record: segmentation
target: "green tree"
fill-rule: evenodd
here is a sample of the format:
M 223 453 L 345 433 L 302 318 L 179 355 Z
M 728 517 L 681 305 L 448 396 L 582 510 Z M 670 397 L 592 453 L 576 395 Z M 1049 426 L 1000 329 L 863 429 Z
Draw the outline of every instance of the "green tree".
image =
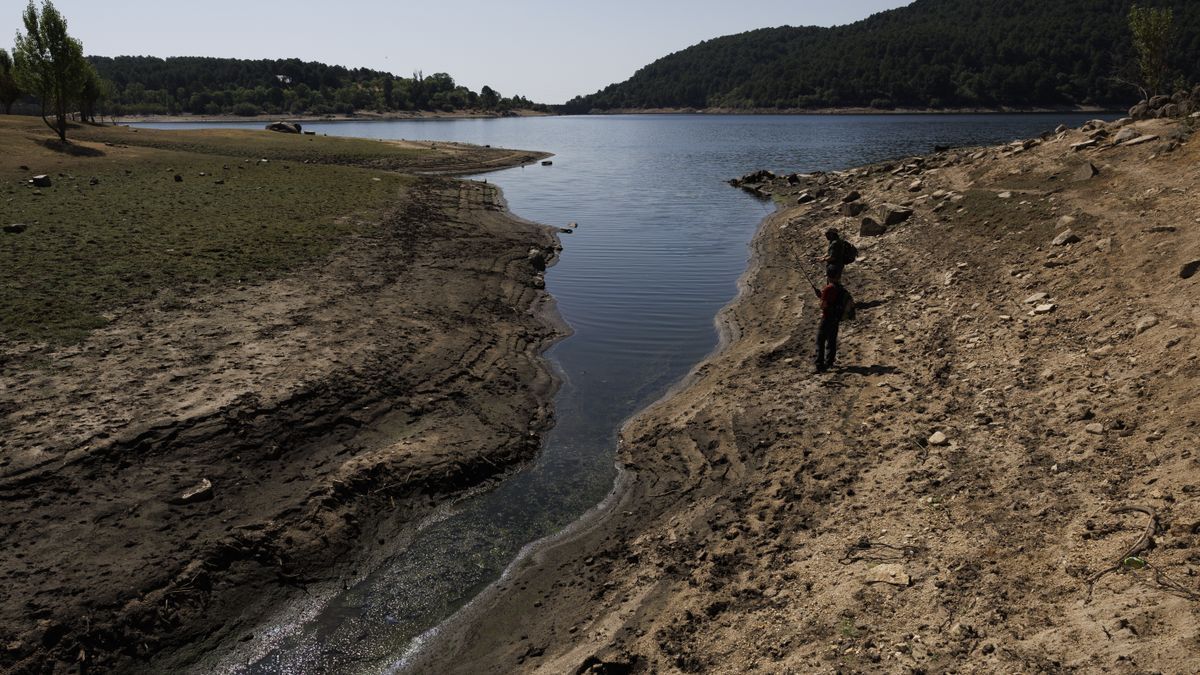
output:
M 1141 83 L 1147 98 L 1161 93 L 1169 83 L 1170 69 L 1170 51 L 1173 39 L 1173 11 L 1169 8 L 1156 8 L 1134 5 L 1130 11 L 1128 19 L 1141 77 Z
M 500 94 L 487 85 L 484 85 L 480 91 L 480 105 L 485 110 L 493 110 L 498 106 L 500 98 Z
M 11 55 L 4 49 L 0 48 L 0 102 L 5 106 L 5 114 L 11 114 L 12 105 L 23 93 L 17 83 L 14 71 L 14 65 Z
M 68 35 L 66 20 L 55 8 L 50 0 L 44 0 L 40 13 L 32 0 L 29 3 L 22 16 L 27 33 L 22 36 L 18 31 L 14 53 L 14 63 L 18 83 L 40 99 L 42 117 L 47 126 L 57 133 L 61 141 L 66 142 L 68 105 L 79 96 L 86 76 L 81 42 Z M 56 119 L 52 125 L 47 116 L 52 108 Z
M 79 94 L 79 110 L 81 119 L 95 123 L 95 119 L 98 105 L 107 99 L 110 93 L 111 85 L 100 77 L 95 68 L 85 61 L 83 68 L 83 76 Z

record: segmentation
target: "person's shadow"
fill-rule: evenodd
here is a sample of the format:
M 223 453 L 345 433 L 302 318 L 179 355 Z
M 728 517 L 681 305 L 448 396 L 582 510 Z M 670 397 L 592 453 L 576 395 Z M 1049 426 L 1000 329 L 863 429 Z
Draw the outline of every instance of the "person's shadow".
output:
M 898 368 L 891 366 L 876 364 L 871 366 L 853 365 L 834 367 L 837 371 L 850 374 L 868 376 L 873 376 L 895 374 L 900 372 Z

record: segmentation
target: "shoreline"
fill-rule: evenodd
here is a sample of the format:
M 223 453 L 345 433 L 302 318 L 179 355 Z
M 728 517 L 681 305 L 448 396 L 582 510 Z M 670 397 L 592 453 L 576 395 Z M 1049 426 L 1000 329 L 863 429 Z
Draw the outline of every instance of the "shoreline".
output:
M 76 662 L 95 670 L 190 668 L 224 650 L 262 639 L 260 623 L 292 600 L 304 602 L 310 589 L 337 588 L 387 551 L 387 545 L 437 509 L 514 471 L 537 454 L 553 421 L 553 396 L 560 383 L 544 354 L 564 327 L 530 252 L 532 245 L 549 266 L 562 246 L 553 228 L 515 217 L 494 184 L 437 177 L 413 177 L 386 216 L 343 241 L 331 254 L 270 281 L 128 306 L 76 346 L 38 346 L 43 357 L 6 354 L 0 384 L 6 395 L 0 420 L 18 431 L 0 456 L 0 499 L 14 505 L 1 524 L 16 558 L 5 558 L 0 575 L 10 580 L 0 598 L 0 671 L 38 672 Z M 531 153 L 450 148 L 444 156 L 403 158 L 425 168 L 482 170 L 518 164 Z M 183 154 L 153 148 L 164 140 L 105 129 L 88 129 L 107 144 L 75 140 L 110 157 L 163 154 L 178 172 Z M 231 157 L 197 154 L 198 169 L 227 162 L 222 182 L 253 189 L 264 169 Z M 274 170 L 342 175 L 285 158 Z M 52 425 L 56 433 L 39 433 L 30 420 Z M 217 138 L 194 134 L 183 143 Z M 370 172 L 350 175 L 369 183 Z
M 1162 120 L 1135 125 L 1139 133 L 1158 137 L 1145 147 L 1102 144 L 1072 148 L 1093 126 L 1007 146 L 944 152 L 921 158 L 764 185 L 777 198 L 828 185 L 834 198 L 778 211 L 763 220 L 736 301 L 724 310 L 730 342 L 695 368 L 679 391 L 643 410 L 622 429 L 619 459 L 627 485 L 588 525 L 544 544 L 439 630 L 406 665 L 410 672 L 598 672 L 936 669 L 969 662 L 990 672 L 1066 667 L 1106 668 L 1127 658 L 1139 668 L 1181 669 L 1191 656 L 1184 639 L 1200 625 L 1185 601 L 1127 579 L 1114 579 L 1089 611 L 1078 610 L 1079 584 L 1125 546 L 1103 493 L 1171 513 L 1176 524 L 1200 518 L 1200 504 L 1174 500 L 1200 472 L 1182 448 L 1195 440 L 1177 406 L 1195 411 L 1196 356 L 1170 370 L 1197 312 L 1159 297 L 1145 310 L 1176 324 L 1167 332 L 1140 338 L 1155 347 L 1125 346 L 1141 333 L 1107 337 L 1104 326 L 1127 320 L 1103 284 L 1151 275 L 1166 280 L 1188 252 L 1176 252 L 1164 266 L 1147 266 L 1156 232 L 1175 232 L 1175 226 L 1123 231 L 1120 195 L 1169 184 L 1173 194 L 1153 223 L 1190 222 L 1196 205 L 1174 166 L 1196 160 L 1197 147 L 1164 142 L 1186 124 Z M 818 378 L 809 374 L 809 290 L 798 272 L 777 272 L 767 266 L 771 257 L 795 258 L 833 222 L 844 228 L 836 197 L 857 187 L 871 201 L 911 202 L 918 215 L 879 238 L 857 238 L 862 259 L 854 269 L 861 322 L 843 334 L 844 369 Z M 1081 421 L 1045 420 L 1037 406 L 1093 383 L 1096 359 L 1120 381 L 1170 369 L 1156 397 L 1176 407 L 1141 422 L 1138 433 L 1120 432 L 1138 399 L 1106 396 L 1094 430 Z M 1101 635 L 1099 625 L 1131 595 L 1160 630 Z M 1049 320 L 1023 306 L 1021 298 L 1043 288 L 1066 310 Z M 1027 448 L 1030 424 L 1071 427 L 1040 441 L 1055 448 L 1048 459 Z M 1139 457 L 1165 433 L 1169 446 L 1155 446 L 1155 462 L 1130 476 L 1119 473 L 1122 457 Z M 1084 243 L 1062 250 L 1048 244 L 1065 216 Z M 893 576 L 875 580 L 870 564 L 844 568 L 836 562 L 864 542 L 858 560 L 874 560 Z M 1062 183 L 1063 167 L 1093 161 L 1101 176 Z M 914 289 L 922 289 L 939 312 L 913 315 Z M 1061 352 L 1075 332 L 1090 336 L 1082 357 Z M 981 528 L 1014 508 L 1019 516 L 997 533 Z M 1180 574 L 1181 552 L 1159 551 L 1157 560 Z M 1056 495 L 1039 516 L 1013 506 Z M 978 318 L 975 308 L 1001 293 L 1009 298 L 990 313 Z M 1149 355 L 1133 366 L 1108 356 L 1114 350 Z M 993 606 L 1016 618 L 1036 614 L 1038 625 L 987 615 Z M 962 320 L 995 327 L 955 337 Z M 1014 367 L 1006 359 L 1024 343 L 1028 364 Z M 1070 562 L 1061 564 L 1021 553 L 1043 549 Z M 903 554 L 871 558 L 877 540 Z M 937 429 L 951 437 L 948 446 L 923 440 Z M 1077 653 L 1080 639 L 1106 646 L 1092 653 Z M 928 251 L 952 245 L 949 259 L 931 259 Z M 996 572 L 982 579 L 961 571 L 991 567 Z M 972 418 L 972 404 L 989 413 L 982 424 Z M 1103 520 L 1103 533 L 1092 539 L 1093 520 Z M 952 366 L 963 384 L 939 374 Z M 1009 247 L 1001 263 L 993 239 Z M 994 330 L 995 348 L 977 341 Z M 812 412 L 833 408 L 837 421 Z M 1169 539 L 1189 535 L 1172 525 Z M 986 403 L 1003 389 L 1005 403 Z M 1081 307 L 1108 307 L 1097 316 Z

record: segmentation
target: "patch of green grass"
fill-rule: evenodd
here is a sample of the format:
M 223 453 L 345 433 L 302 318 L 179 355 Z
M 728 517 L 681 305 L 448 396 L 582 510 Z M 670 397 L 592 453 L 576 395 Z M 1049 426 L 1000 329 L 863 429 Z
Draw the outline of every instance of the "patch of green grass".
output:
M 346 165 L 393 170 L 406 170 L 420 165 L 422 161 L 438 155 L 436 151 L 423 148 L 407 147 L 403 144 L 365 139 L 301 135 L 242 129 L 171 130 L 133 129 L 126 127 L 89 127 L 75 129 L 74 137 L 84 141 L 132 145 L 142 147 L 244 158 Z
M 106 322 L 106 312 L 164 293 L 181 298 L 228 284 L 251 284 L 275 278 L 330 253 L 347 236 L 380 221 L 385 212 L 401 203 L 414 179 L 393 173 L 325 164 L 298 164 L 292 161 L 244 162 L 242 157 L 135 147 L 93 146 L 94 155 L 67 154 L 43 145 L 49 134 L 24 120 L 0 120 L 0 226 L 23 222 L 29 228 L 21 234 L 0 233 L 0 339 L 67 343 L 76 341 Z M 29 187 L 28 178 L 41 172 L 52 176 L 52 188 Z

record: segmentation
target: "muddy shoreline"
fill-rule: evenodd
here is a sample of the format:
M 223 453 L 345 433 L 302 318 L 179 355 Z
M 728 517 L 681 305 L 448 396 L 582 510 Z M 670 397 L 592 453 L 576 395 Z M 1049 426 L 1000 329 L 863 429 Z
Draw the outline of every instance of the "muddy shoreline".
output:
M 408 663 L 407 672 L 643 673 L 650 672 L 946 672 L 967 666 L 980 672 L 1187 670 L 1196 648 L 1200 529 L 1200 466 L 1190 449 L 1197 442 L 1197 287 L 1187 270 L 1200 255 L 1194 165 L 1198 155 L 1189 123 L 1163 120 L 1132 125 L 1096 123 L 1005 146 L 955 150 L 835 173 L 764 181 L 757 190 L 787 205 L 763 222 L 738 299 L 720 316 L 729 340 L 675 391 L 626 425 L 619 454 L 624 487 L 572 531 L 534 550 L 479 599 L 440 629 Z M 842 332 L 841 368 L 821 376 L 811 371 L 813 293 L 799 273 L 783 267 L 821 253 L 821 232 L 830 225 L 851 233 L 862 254 L 847 282 L 860 304 L 860 318 Z M 843 199 L 876 210 L 913 210 L 880 237 L 858 236 L 858 220 L 842 216 Z M 1155 541 L 1146 558 L 1164 574 L 1102 573 L 1146 530 Z
M 355 579 L 410 526 L 440 506 L 515 469 L 535 455 L 554 418 L 550 405 L 558 383 L 541 353 L 564 332 L 541 276 L 560 248 L 554 230 L 508 215 L 498 189 L 486 183 L 428 177 L 417 179 L 400 209 L 314 266 L 270 283 L 131 309 L 77 346 L 5 353 L 3 379 L 5 425 L 22 433 L 7 438 L 0 487 L 7 553 L 0 564 L 6 587 L 0 594 L 0 672 L 37 673 L 68 669 L 177 671 L 257 638 L 254 631 L 283 605 Z

